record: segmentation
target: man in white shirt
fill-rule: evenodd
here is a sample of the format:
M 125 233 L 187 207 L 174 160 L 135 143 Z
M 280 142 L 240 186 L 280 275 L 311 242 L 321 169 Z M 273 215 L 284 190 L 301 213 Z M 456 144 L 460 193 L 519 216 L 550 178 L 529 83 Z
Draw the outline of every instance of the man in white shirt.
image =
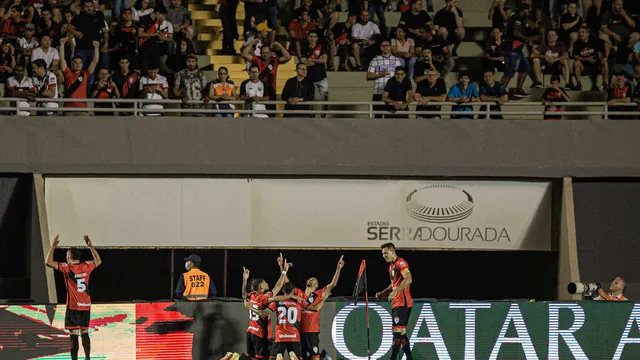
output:
M 160 100 L 168 98 L 168 91 L 169 87 L 167 79 L 162 75 L 158 74 L 159 70 L 159 66 L 156 65 L 148 70 L 148 75 L 141 78 L 140 83 L 141 98 L 148 99 Z M 146 104 L 142 107 L 145 109 L 163 109 L 162 104 Z M 160 116 L 160 113 L 144 113 L 144 116 Z
M 374 57 L 371 61 L 365 78 L 370 81 L 374 81 L 374 88 L 372 101 L 381 102 L 385 87 L 389 79 L 394 77 L 396 68 L 402 65 L 400 59 L 391 54 L 391 46 L 389 40 L 382 40 L 380 45 L 381 55 Z M 384 110 L 384 106 L 375 105 L 373 110 Z M 374 117 L 381 117 L 381 115 L 377 115 Z
M 14 69 L 14 76 L 8 78 L 7 83 L 8 93 L 9 97 L 18 98 L 22 98 L 28 101 L 18 101 L 17 103 L 18 107 L 28 109 L 30 106 L 29 101 L 35 101 L 36 89 L 31 78 L 25 76 L 25 68 L 21 65 L 17 65 Z M 16 115 L 23 116 L 30 116 L 30 111 L 18 111 Z
M 33 82 L 36 89 L 36 93 L 37 97 L 51 98 L 55 99 L 59 98 L 57 81 L 56 77 L 52 72 L 47 70 L 47 65 L 43 59 L 38 59 L 32 62 L 34 75 Z M 53 109 L 57 109 L 59 107 L 57 102 L 46 102 L 42 103 L 38 103 L 36 107 L 41 107 Z M 43 116 L 55 116 L 57 112 L 51 111 L 47 111 L 45 112 L 38 112 L 38 115 Z
M 41 46 L 33 50 L 31 56 L 31 63 L 38 59 L 42 59 L 46 62 L 47 69 L 54 73 L 60 83 L 62 78 L 62 74 L 59 68 L 59 63 L 60 59 L 58 50 L 53 47 L 51 47 L 52 41 L 51 37 L 48 35 L 43 35 L 41 38 Z
M 30 57 L 33 50 L 39 46 L 39 40 L 34 36 L 35 32 L 35 26 L 31 23 L 25 24 L 24 36 L 19 37 L 17 42 L 18 58 L 18 63 L 22 64 L 31 62 Z
M 361 63 L 361 57 L 366 53 L 371 56 L 372 45 L 376 43 L 376 37 L 380 36 L 381 32 L 376 24 L 370 21 L 370 16 L 368 10 L 362 10 L 360 15 L 361 21 L 351 27 L 351 39 L 353 55 L 356 63 L 355 71 L 363 71 L 364 69 Z

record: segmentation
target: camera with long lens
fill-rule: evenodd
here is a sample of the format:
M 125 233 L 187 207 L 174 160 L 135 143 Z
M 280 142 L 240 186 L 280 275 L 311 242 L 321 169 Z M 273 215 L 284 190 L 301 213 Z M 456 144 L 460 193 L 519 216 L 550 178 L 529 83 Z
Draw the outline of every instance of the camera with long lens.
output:
M 594 295 L 601 287 L 600 283 L 572 282 L 568 284 L 567 290 L 569 294 L 580 294 L 585 297 L 590 297 Z

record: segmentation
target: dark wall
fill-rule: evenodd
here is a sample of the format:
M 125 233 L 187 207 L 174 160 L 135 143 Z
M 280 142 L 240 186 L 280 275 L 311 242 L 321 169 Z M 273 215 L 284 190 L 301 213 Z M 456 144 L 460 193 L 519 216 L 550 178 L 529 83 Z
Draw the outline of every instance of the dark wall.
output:
M 4 174 L 0 176 L 0 278 L 26 277 L 29 263 L 27 255 L 28 247 L 28 230 L 30 222 L 29 218 L 33 187 L 32 176 L 29 174 Z
M 414 279 L 411 290 L 415 298 L 464 299 L 500 299 L 533 298 L 541 300 L 555 299 L 557 252 L 439 251 L 404 251 L 399 254 L 409 263 Z M 173 261 L 175 268 L 175 278 L 171 284 L 171 250 L 99 250 L 104 263 L 92 274 L 90 285 L 93 302 L 167 299 L 179 275 L 185 271 L 183 258 L 192 252 L 188 250 L 174 250 Z M 343 254 L 346 263 L 337 287 L 333 292 L 334 296 L 351 296 L 361 260 L 367 260 L 369 293 L 372 295 L 389 285 L 388 265 L 382 258 L 379 251 L 293 250 L 282 253 L 294 265 L 289 274 L 290 280 L 299 287 L 304 287 L 307 279 L 312 276 L 318 277 L 322 287 L 331 281 L 339 257 Z M 250 268 L 251 277 L 263 277 L 273 288 L 280 274 L 276 260 L 280 251 L 272 250 L 227 250 L 227 297 L 241 297 L 242 267 Z M 193 250 L 204 260 L 200 268 L 211 275 L 218 290 L 219 297 L 223 295 L 225 250 Z M 59 302 L 64 302 L 65 290 L 61 275 L 57 273 L 56 280 Z M 64 261 L 64 250 L 60 250 L 55 254 L 58 261 Z M 87 250 L 85 256 L 90 256 Z
M 634 299 L 640 298 L 640 291 L 638 277 L 640 270 L 640 182 L 623 181 L 615 182 L 610 181 L 604 182 L 592 181 L 574 181 L 574 193 L 579 269 L 583 281 L 597 281 L 608 284 L 615 276 L 621 276 L 625 278 L 628 286 L 627 296 Z

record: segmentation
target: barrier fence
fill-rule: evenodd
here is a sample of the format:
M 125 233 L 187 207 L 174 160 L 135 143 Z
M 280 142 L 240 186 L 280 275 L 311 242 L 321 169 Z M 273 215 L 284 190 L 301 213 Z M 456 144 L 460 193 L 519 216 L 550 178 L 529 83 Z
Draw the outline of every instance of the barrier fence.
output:
M 462 116 L 477 115 L 479 119 L 488 119 L 492 116 L 536 116 L 542 119 L 544 115 L 565 116 L 599 116 L 607 120 L 611 116 L 624 116 L 630 119 L 640 116 L 636 103 L 616 103 L 613 107 L 607 102 L 581 102 L 559 103 L 553 104 L 564 111 L 545 111 L 545 104 L 540 102 L 507 102 L 501 106 L 530 107 L 536 106 L 540 109 L 523 111 L 491 111 L 490 106 L 496 106 L 496 102 L 477 102 L 466 104 L 458 104 L 450 102 L 429 102 L 427 106 L 450 106 L 481 107 L 481 110 L 467 111 L 454 111 L 450 110 L 434 111 L 416 111 L 414 107 L 419 104 L 413 101 L 409 110 L 392 112 L 378 107 L 389 105 L 383 102 L 341 101 L 311 101 L 300 104 L 311 106 L 309 110 L 260 109 L 255 105 L 284 106 L 286 101 L 264 101 L 248 103 L 244 101 L 225 101 L 217 102 L 189 101 L 188 105 L 202 105 L 204 108 L 179 108 L 184 102 L 174 99 L 157 100 L 145 99 L 62 99 L 36 98 L 33 103 L 20 98 L 4 98 L 2 102 L 9 102 L 10 106 L 0 107 L 0 112 L 23 113 L 32 113 L 56 115 L 60 112 L 89 112 L 110 113 L 121 116 L 152 116 L 164 115 L 191 116 L 195 115 L 206 116 L 227 114 L 256 117 L 281 114 L 290 115 L 365 115 L 371 118 L 377 115 L 396 116 L 430 116 L 455 115 Z M 101 108 L 93 107 L 43 107 L 44 102 L 57 105 L 61 103 L 115 104 L 115 107 Z M 209 108 L 216 104 L 234 105 L 249 105 L 251 109 L 219 109 Z M 330 109 L 337 106 L 342 107 L 366 107 L 366 110 Z M 566 108 L 598 107 L 598 110 L 566 110 Z M 622 108 L 637 111 L 619 111 Z M 313 109 L 315 106 L 322 109 Z
M 640 303 L 583 301 L 579 302 L 429 302 L 415 301 L 406 329 L 415 359 L 470 359 L 640 359 Z M 92 357 L 102 359 L 168 359 L 175 360 L 220 358 L 226 351 L 245 352 L 245 333 L 250 316 L 241 301 L 192 302 L 153 302 L 93 304 L 89 333 L 92 339 Z M 69 339 L 64 329 L 65 305 L 11 305 L 0 308 L 0 357 L 4 360 L 33 358 L 68 359 Z M 344 301 L 325 303 L 320 316 L 320 350 L 325 350 L 332 359 L 368 360 L 365 311 L 363 302 L 357 306 Z M 391 329 L 393 321 L 390 303 L 370 303 L 371 359 L 389 358 L 393 338 Z M 84 354 L 81 346 L 80 357 Z

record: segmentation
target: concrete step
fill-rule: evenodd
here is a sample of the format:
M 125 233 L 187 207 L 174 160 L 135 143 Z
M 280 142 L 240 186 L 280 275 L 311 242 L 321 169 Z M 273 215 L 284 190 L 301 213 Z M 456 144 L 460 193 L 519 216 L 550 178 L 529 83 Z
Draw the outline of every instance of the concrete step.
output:
M 198 42 L 199 41 L 222 41 L 223 37 L 223 34 L 221 33 L 205 32 L 207 33 L 199 33 L 197 37 Z M 240 35 L 239 33 L 239 40 L 245 41 L 243 33 L 241 33 L 239 28 Z

